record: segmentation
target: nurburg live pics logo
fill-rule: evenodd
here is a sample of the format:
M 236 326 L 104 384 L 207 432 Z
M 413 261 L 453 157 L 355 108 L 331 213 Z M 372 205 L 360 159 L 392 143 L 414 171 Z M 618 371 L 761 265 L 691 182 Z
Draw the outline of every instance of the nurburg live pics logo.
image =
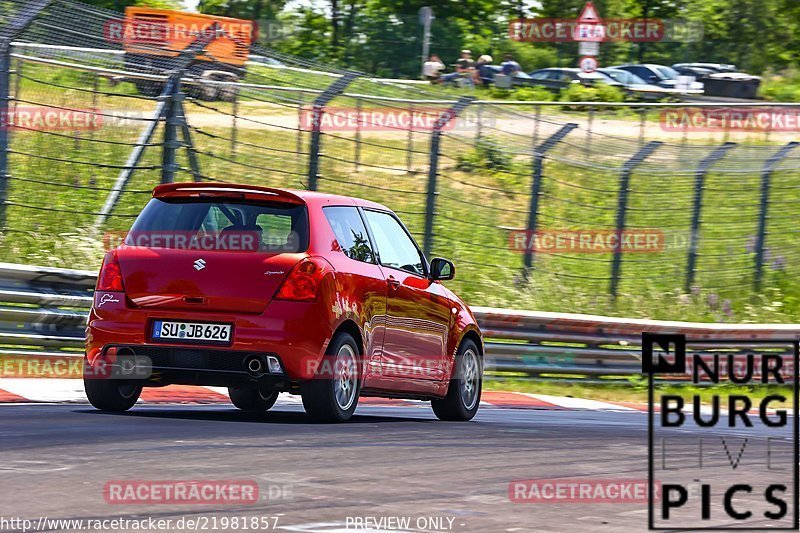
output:
M 781 339 L 771 336 L 769 341 L 754 340 L 752 333 L 732 332 L 729 340 L 689 339 L 680 334 L 642 333 L 642 370 L 648 379 L 648 529 L 653 530 L 796 530 L 800 527 L 798 463 L 798 378 L 799 339 Z M 680 381 L 688 386 L 662 389 L 663 380 Z

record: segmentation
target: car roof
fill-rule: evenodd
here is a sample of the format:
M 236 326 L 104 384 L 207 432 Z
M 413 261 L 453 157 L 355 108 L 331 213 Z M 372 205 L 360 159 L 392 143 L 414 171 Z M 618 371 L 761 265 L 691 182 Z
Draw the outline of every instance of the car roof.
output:
M 227 192 L 240 193 L 256 196 L 265 195 L 298 204 L 303 203 L 320 206 L 329 205 L 354 205 L 387 211 L 392 211 L 381 204 L 364 199 L 315 191 L 265 187 L 257 185 L 219 182 L 184 182 L 182 183 L 174 183 L 157 186 L 153 191 L 153 197 L 183 196 L 196 193 L 208 193 L 212 194 L 216 191 L 223 193 Z
M 359 206 L 387 211 L 392 211 L 389 208 L 379 203 L 360 198 L 321 192 L 305 190 L 283 189 L 276 189 L 286 191 L 296 195 L 304 200 L 309 204 L 313 203 L 323 205 L 350 205 L 354 204 Z
M 609 68 L 637 67 L 643 67 L 652 69 L 660 67 L 664 67 L 665 65 L 652 64 L 646 63 L 628 63 L 624 64 L 620 64 Z

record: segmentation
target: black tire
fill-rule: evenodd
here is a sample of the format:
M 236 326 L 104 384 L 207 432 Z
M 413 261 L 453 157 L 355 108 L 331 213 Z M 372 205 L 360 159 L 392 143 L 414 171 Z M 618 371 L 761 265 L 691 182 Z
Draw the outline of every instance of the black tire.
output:
M 455 365 L 446 396 L 442 399 L 432 400 L 432 408 L 438 419 L 446 421 L 470 421 L 475 415 L 479 409 L 482 385 L 483 367 L 481 353 L 476 343 L 470 339 L 464 339 L 456 355 Z M 465 371 L 470 373 L 465 380 Z M 471 394 L 467 391 L 475 391 Z
M 231 387 L 228 388 L 230 399 L 234 406 L 243 411 L 252 412 L 267 412 L 275 403 L 279 394 L 277 390 L 266 391 L 258 387 L 252 386 L 239 388 Z
M 96 377 L 88 377 L 84 376 L 84 383 L 85 391 L 91 405 L 100 410 L 106 411 L 121 412 L 129 410 L 138 400 L 142 390 L 142 382 L 137 380 L 127 380 Z
M 345 332 L 339 332 L 331 342 L 315 378 L 304 383 L 301 388 L 302 401 L 306 412 L 317 422 L 332 423 L 347 421 L 351 418 L 357 406 L 361 383 L 360 374 L 361 367 L 359 361 L 361 355 L 356 342 L 351 335 Z

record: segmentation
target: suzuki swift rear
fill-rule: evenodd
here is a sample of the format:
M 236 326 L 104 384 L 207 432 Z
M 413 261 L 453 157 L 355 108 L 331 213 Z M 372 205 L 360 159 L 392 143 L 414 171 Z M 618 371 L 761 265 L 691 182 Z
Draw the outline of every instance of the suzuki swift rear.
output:
M 478 409 L 482 380 L 482 340 L 471 311 L 440 281 L 453 278 L 454 266 L 445 259 L 426 260 L 402 223 L 390 210 L 378 204 L 348 197 L 238 185 L 189 183 L 159 186 L 120 246 L 106 254 L 99 276 L 87 330 L 84 379 L 88 399 L 98 409 L 120 411 L 133 407 L 143 388 L 179 384 L 227 387 L 234 406 L 247 411 L 267 411 L 282 391 L 301 395 L 306 412 L 319 421 L 344 421 L 352 416 L 360 395 L 430 400 L 439 419 L 470 420 Z

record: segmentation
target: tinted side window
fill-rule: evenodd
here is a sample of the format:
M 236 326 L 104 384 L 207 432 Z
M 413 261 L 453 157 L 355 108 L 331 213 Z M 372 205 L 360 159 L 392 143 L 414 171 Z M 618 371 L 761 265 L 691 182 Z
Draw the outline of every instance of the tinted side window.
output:
M 323 210 L 340 246 L 346 255 L 352 259 L 364 262 L 375 263 L 375 257 L 370 245 L 367 232 L 356 207 L 327 207 Z
M 366 210 L 365 214 L 373 235 L 381 264 L 423 276 L 425 272 L 420 254 L 413 241 L 394 217 L 386 213 Z

